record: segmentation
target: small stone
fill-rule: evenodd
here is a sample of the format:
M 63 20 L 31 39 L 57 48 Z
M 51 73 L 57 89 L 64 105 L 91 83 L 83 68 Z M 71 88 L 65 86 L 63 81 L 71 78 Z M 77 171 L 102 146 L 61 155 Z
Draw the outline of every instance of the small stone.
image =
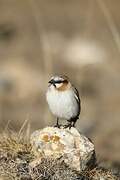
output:
M 35 131 L 31 136 L 31 142 L 33 151 L 37 158 L 44 158 L 49 157 L 47 158 L 52 158 L 56 159 L 57 158 L 62 157 L 64 162 L 71 168 L 78 171 L 81 171 L 87 168 L 94 167 L 95 165 L 95 154 L 94 145 L 88 138 L 83 135 L 79 133 L 77 129 L 72 127 L 71 129 L 67 128 L 68 129 L 61 129 L 54 127 L 46 127 L 46 128 L 39 130 Z

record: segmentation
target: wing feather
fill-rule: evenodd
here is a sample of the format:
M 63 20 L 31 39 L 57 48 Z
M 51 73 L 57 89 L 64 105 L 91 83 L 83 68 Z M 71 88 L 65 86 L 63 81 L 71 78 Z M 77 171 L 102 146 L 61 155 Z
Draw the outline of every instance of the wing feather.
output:
M 72 86 L 75 98 L 77 102 L 79 107 L 78 110 L 78 117 L 81 111 L 81 101 L 79 96 L 79 92 L 78 92 L 77 88 L 76 88 L 73 86 Z
M 74 95 L 78 103 L 80 103 L 80 99 L 78 90 L 76 89 L 78 88 L 73 87 Z

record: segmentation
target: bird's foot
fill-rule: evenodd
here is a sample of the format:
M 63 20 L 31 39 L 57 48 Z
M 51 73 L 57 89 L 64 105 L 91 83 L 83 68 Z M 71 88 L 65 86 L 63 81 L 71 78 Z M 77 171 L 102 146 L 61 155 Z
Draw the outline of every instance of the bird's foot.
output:
M 59 123 L 59 118 L 57 118 L 57 121 L 55 125 L 53 126 L 59 128 L 63 125 L 61 125 Z
M 70 130 L 72 126 L 73 127 L 72 123 L 69 123 L 63 126 L 65 128 L 63 129 L 69 128 Z
M 58 124 L 56 124 L 53 126 L 59 128 L 63 125 Z

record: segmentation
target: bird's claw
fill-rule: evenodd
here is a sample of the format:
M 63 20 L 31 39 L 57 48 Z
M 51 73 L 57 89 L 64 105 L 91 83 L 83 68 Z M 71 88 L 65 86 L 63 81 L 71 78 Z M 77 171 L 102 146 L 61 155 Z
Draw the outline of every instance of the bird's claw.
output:
M 63 126 L 65 128 L 63 129 L 69 128 L 70 130 L 72 126 L 73 127 L 72 123 L 68 123 L 70 124 L 67 124 Z
M 59 124 L 55 124 L 54 127 L 60 128 L 62 126 Z

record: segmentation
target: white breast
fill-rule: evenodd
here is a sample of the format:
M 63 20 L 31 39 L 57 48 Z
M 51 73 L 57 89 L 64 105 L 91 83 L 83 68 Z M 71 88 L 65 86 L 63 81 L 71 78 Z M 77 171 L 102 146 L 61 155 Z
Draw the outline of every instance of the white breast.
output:
M 54 86 L 51 90 L 51 88 L 49 88 L 46 95 L 47 101 L 49 105 L 50 109 L 55 116 L 61 118 L 69 120 L 70 119 L 73 117 L 76 117 L 79 110 L 78 109 L 79 107 L 75 98 L 74 93 L 71 89 L 63 91 L 61 91 L 55 90 Z

